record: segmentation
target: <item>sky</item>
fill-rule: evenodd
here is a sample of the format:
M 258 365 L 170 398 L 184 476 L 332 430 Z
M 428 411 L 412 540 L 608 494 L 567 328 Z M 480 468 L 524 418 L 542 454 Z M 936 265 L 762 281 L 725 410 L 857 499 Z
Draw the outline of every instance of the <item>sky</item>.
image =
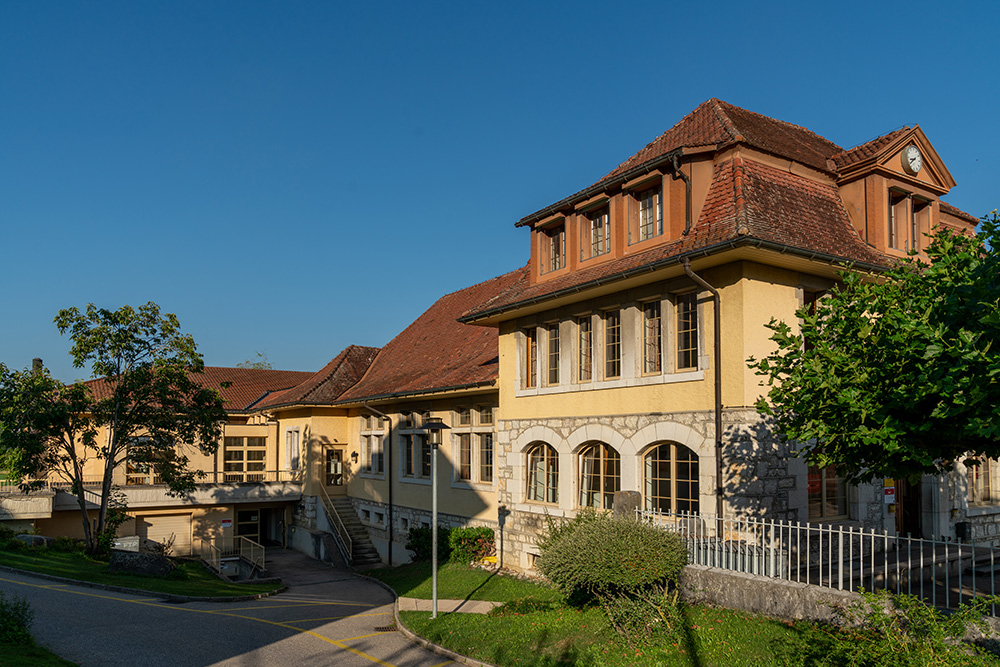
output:
M 518 268 L 528 260 L 528 233 L 514 222 L 591 184 L 711 97 L 808 128 L 847 149 L 905 125 L 919 124 L 959 184 L 944 199 L 979 218 L 1000 205 L 1000 56 L 996 47 L 999 2 L 669 2 L 294 2 L 0 2 L 0 363 L 21 370 L 36 356 L 63 382 L 90 376 L 69 359 L 70 341 L 52 323 L 59 309 L 90 304 L 111 309 L 154 301 L 193 335 L 208 366 L 232 366 L 263 353 L 276 369 L 316 371 L 349 344 L 383 346 L 442 295 Z

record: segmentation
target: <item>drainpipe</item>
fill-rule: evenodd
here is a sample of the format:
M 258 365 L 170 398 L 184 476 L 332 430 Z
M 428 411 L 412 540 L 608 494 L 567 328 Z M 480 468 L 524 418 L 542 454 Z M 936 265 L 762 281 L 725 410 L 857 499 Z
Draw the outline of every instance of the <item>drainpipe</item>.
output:
M 680 168 L 679 157 L 679 152 L 675 152 L 672 157 L 673 179 L 681 178 L 685 183 L 686 194 L 685 209 L 685 227 L 683 231 L 683 235 L 687 235 L 690 231 L 692 226 L 692 187 L 690 179 Z M 695 274 L 688 274 L 693 276 Z
M 392 425 L 391 418 L 384 413 L 370 406 L 366 400 L 362 402 L 364 408 L 386 420 L 389 426 L 386 440 L 388 451 L 386 454 L 386 474 L 388 486 L 388 510 L 387 515 L 389 540 L 388 538 L 387 554 L 388 566 L 392 567 L 393 540 L 394 524 L 393 501 L 393 487 L 392 483 L 393 471 L 392 454 L 393 448 L 391 436 L 392 432 Z
M 722 386 L 721 363 L 721 319 L 720 296 L 718 290 L 709 284 L 691 270 L 689 259 L 685 258 L 683 262 L 685 273 L 700 286 L 710 292 L 713 297 L 714 319 L 714 363 L 715 421 L 716 490 L 716 508 L 718 519 L 721 525 L 723 514 L 723 504 L 724 492 L 722 480 L 722 403 L 721 390 Z

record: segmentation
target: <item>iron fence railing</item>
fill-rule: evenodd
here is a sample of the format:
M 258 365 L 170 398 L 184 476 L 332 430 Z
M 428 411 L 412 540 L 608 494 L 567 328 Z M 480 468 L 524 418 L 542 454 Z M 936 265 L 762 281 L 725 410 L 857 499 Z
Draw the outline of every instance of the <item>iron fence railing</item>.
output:
M 349 564 L 353 562 L 353 542 L 347 529 L 337 510 L 324 487 L 320 486 L 322 496 L 323 506 L 329 519 L 334 526 L 342 542 L 344 549 L 343 555 Z
M 969 599 L 997 595 L 996 575 L 1000 573 L 1000 548 L 942 538 L 922 539 L 891 535 L 886 531 L 839 525 L 829 525 L 739 517 L 724 517 L 684 512 L 676 513 L 637 509 L 636 517 L 682 536 L 687 546 L 689 563 L 840 590 L 888 591 L 918 596 L 936 607 L 955 608 Z M 991 604 L 991 614 L 996 615 L 998 604 Z
M 291 482 L 302 482 L 304 471 L 300 470 L 278 470 L 246 472 L 212 471 L 204 472 L 195 478 L 195 484 L 229 484 Z M 124 486 L 144 485 L 153 486 L 164 486 L 160 476 L 154 473 L 142 473 L 130 472 L 125 474 Z M 40 490 L 59 490 L 71 492 L 74 483 L 60 480 L 41 480 Z M 0 494 L 13 494 L 21 492 L 19 485 L 9 481 L 1 481 L 0 486 Z M 103 481 L 103 477 L 85 477 L 81 483 L 85 488 L 100 487 Z M 120 479 L 117 475 L 112 484 L 122 484 Z
M 266 551 L 264 546 L 243 536 L 232 536 L 219 538 L 203 539 L 199 538 L 197 552 L 200 558 L 205 561 L 218 572 L 221 568 L 222 559 L 239 557 L 260 570 L 264 569 Z

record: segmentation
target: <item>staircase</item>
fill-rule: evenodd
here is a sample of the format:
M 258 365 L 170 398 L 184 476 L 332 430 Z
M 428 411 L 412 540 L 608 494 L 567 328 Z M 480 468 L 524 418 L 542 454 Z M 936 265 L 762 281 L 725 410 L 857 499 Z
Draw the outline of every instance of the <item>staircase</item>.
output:
M 328 513 L 332 514 L 334 509 L 347 531 L 351 541 L 351 565 L 356 568 L 364 568 L 381 564 L 381 559 L 370 539 L 367 529 L 361 522 L 349 498 L 341 496 L 324 498 L 324 504 L 328 500 L 332 508 L 327 508 Z

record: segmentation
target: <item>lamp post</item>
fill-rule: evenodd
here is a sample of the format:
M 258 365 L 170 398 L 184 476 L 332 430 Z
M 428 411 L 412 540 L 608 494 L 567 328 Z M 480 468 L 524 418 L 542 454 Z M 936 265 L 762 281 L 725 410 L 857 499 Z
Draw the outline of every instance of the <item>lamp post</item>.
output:
M 440 418 L 430 417 L 423 426 L 431 449 L 432 504 L 432 618 L 436 618 L 438 609 L 438 588 L 437 584 L 438 570 L 438 477 L 437 472 L 438 450 L 442 440 L 443 431 L 450 428 Z

